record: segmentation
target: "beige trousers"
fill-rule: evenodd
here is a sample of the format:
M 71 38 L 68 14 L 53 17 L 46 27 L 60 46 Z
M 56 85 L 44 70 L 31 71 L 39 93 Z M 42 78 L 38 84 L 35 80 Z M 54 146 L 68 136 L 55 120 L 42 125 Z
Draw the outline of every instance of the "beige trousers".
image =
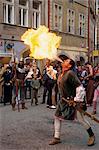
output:
M 61 126 L 62 120 L 60 120 L 60 118 L 55 117 L 54 123 L 54 127 L 55 131 L 54 136 L 56 138 L 60 138 Z M 85 118 L 82 112 L 81 114 L 78 110 L 77 112 L 77 118 L 78 122 L 79 122 L 83 125 L 86 130 L 90 128 L 90 124 L 89 123 Z

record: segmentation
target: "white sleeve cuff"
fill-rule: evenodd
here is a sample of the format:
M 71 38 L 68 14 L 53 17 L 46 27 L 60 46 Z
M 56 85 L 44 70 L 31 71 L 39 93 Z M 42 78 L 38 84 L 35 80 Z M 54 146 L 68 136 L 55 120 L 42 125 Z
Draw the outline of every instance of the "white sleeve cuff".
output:
M 74 97 L 74 101 L 79 102 L 83 102 L 85 98 L 86 92 L 85 94 L 85 89 L 81 84 L 80 86 L 76 88 L 76 96 Z

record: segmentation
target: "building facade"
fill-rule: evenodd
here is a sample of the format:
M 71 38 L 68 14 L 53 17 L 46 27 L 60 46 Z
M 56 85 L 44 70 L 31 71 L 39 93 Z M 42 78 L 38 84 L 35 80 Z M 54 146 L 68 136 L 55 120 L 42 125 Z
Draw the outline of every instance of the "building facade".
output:
M 97 0 L 96 3 L 96 20 L 95 33 L 95 50 L 93 51 L 94 63 L 96 66 L 99 62 L 99 0 Z
M 64 53 L 75 60 L 83 60 L 85 61 L 92 58 L 92 52 L 94 49 L 94 45 L 95 39 L 94 35 L 95 29 L 95 21 L 96 23 L 95 16 L 95 5 L 96 1 L 94 0 L 85 0 L 87 1 L 79 0 L 50 0 L 50 14 L 49 18 L 50 22 L 50 30 L 58 32 L 59 35 L 62 36 L 62 41 L 61 45 L 59 49 L 59 53 Z
M 21 41 L 21 37 L 26 30 L 30 28 L 38 28 L 40 24 L 45 24 L 45 16 L 44 18 L 45 10 L 45 0 L 24 0 L 0 0 L 0 37 L 0 56 L 3 57 L 9 54 L 9 57 L 13 55 L 14 54 L 19 59 L 21 51 L 28 50 L 27 46 Z
M 56 34 L 62 37 L 61 45 L 60 46 L 58 50 L 58 55 L 62 55 L 64 54 L 72 58 L 76 61 L 83 60 L 81 61 L 86 61 L 88 57 L 88 56 L 92 56 L 91 54 L 94 49 L 94 45 L 95 17 L 94 12 L 95 14 L 95 0 L 84 0 L 86 1 L 80 0 L 0 0 L 0 50 L 0 54 L 2 57 L 5 53 L 11 55 L 9 54 L 19 57 L 20 52 L 24 51 L 24 57 L 28 56 L 28 48 L 21 40 L 21 35 L 29 28 L 38 28 L 40 24 L 41 25 L 45 25 L 45 26 L 49 27 L 50 31 L 52 32 L 56 32 Z

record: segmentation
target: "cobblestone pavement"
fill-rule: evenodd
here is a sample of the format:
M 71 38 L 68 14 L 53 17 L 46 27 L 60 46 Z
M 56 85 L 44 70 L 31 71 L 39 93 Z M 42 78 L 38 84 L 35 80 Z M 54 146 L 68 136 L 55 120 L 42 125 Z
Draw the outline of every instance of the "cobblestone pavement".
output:
M 46 108 L 46 104 L 40 104 L 41 100 L 40 96 L 39 99 L 39 104 L 40 105 L 36 106 L 35 105 L 31 106 L 29 100 L 26 104 L 28 108 L 28 110 L 23 110 L 21 109 L 19 113 L 17 110 L 12 112 L 10 104 L 4 107 L 3 104 L 0 104 L 0 150 L 99 150 L 99 124 L 96 123 L 88 118 L 95 133 L 96 137 L 96 143 L 94 146 L 90 147 L 87 146 L 88 135 L 81 125 L 77 122 L 75 121 L 71 122 L 69 121 L 65 121 L 62 125 L 62 130 L 61 135 L 62 143 L 58 144 L 59 145 L 52 146 L 48 145 L 49 141 L 52 139 L 53 131 L 53 119 L 55 110 L 50 109 Z M 92 108 L 88 108 L 88 111 L 91 112 Z M 99 108 L 98 111 L 97 117 L 99 118 Z

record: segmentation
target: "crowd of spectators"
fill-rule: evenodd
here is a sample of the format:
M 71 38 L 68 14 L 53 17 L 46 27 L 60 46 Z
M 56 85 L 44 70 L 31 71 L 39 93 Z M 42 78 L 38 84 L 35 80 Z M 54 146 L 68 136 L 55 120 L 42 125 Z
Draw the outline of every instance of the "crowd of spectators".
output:
M 9 101 L 12 106 L 12 110 L 15 110 L 15 106 L 17 105 L 22 106 L 22 109 L 28 109 L 25 105 L 25 99 L 29 98 L 30 100 L 31 98 L 31 104 L 32 106 L 35 100 L 35 105 L 39 105 L 38 96 L 38 92 L 41 87 L 43 88 L 43 95 L 39 95 L 42 96 L 42 100 L 41 104 L 45 104 L 46 102 L 46 107 L 51 109 L 55 109 L 57 105 L 57 102 L 61 99 L 61 95 L 59 87 L 61 74 L 61 67 L 60 63 L 56 62 L 52 62 L 48 59 L 46 59 L 46 62 L 43 71 L 40 71 L 40 69 L 37 65 L 37 63 L 34 59 L 34 61 L 27 64 L 24 64 L 24 62 L 22 58 L 17 65 L 13 61 L 9 66 L 8 64 L 3 67 L 1 67 L 0 74 L 1 74 L 0 85 L 2 84 L 3 91 L 1 95 L 1 99 L 2 97 L 5 106 Z M 99 100 L 99 64 L 93 68 L 91 64 L 87 62 L 83 65 L 76 66 L 74 70 L 81 82 L 86 91 L 86 102 L 87 106 L 92 106 L 93 104 L 93 115 L 97 113 L 96 107 L 97 109 L 97 103 Z

